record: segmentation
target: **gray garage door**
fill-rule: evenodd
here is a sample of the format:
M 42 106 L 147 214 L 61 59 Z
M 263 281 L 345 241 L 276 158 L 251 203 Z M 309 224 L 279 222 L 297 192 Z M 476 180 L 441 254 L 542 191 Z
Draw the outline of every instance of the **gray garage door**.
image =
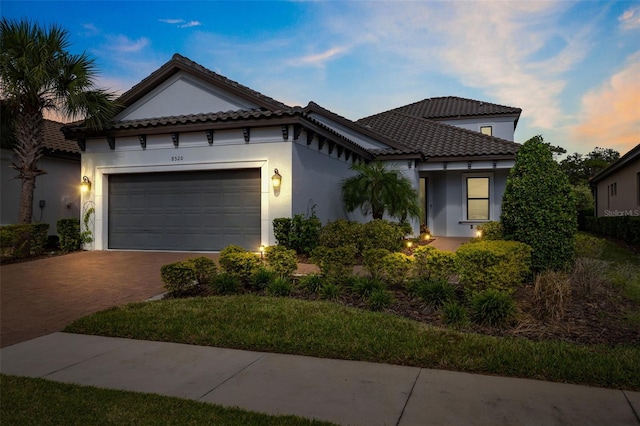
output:
M 232 243 L 256 251 L 260 243 L 260 197 L 260 169 L 244 169 L 238 170 L 185 172 L 109 175 L 109 249 L 200 251 L 218 251 Z

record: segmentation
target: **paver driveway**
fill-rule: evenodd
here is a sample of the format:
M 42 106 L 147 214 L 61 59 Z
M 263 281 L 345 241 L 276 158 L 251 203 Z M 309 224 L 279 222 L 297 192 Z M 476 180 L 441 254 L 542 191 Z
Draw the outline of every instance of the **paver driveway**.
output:
M 75 253 L 21 263 L 2 265 L 0 269 L 0 347 L 4 347 L 61 330 L 73 321 L 86 315 L 109 307 L 147 299 L 163 292 L 163 286 L 160 276 L 161 265 L 203 255 L 217 260 L 218 254 L 111 251 L 93 251 Z

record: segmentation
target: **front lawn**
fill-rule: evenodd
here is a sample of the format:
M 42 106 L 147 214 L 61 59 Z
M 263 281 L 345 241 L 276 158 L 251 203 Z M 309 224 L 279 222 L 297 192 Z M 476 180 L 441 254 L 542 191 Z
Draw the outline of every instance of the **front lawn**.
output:
M 173 424 L 188 425 L 279 425 L 330 425 L 330 423 L 308 420 L 293 416 L 273 416 L 189 400 L 143 393 L 138 393 L 59 383 L 42 379 L 0 375 L 0 386 L 2 397 L 2 412 L 1 417 L 3 425 L 145 425 Z
M 69 332 L 223 347 L 260 351 L 386 363 L 564 382 L 640 391 L 640 345 L 581 345 L 558 341 L 534 341 L 521 338 L 489 336 L 436 327 L 388 313 L 373 312 L 343 306 L 334 302 L 311 301 L 250 295 L 236 295 L 178 299 L 132 304 L 103 311 L 76 321 L 64 330 Z

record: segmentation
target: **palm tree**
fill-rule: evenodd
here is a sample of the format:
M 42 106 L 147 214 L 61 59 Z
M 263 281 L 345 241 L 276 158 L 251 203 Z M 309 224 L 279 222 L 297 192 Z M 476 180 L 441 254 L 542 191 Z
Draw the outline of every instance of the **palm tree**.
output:
M 26 20 L 15 21 L 2 18 L 0 25 L 0 95 L 7 104 L 15 130 L 15 151 L 18 163 L 11 166 L 18 171 L 17 178 L 22 180 L 18 223 L 25 224 L 32 222 L 33 196 L 36 177 L 47 172 L 38 168 L 38 162 L 42 155 L 42 138 L 43 116 L 44 111 L 56 112 L 70 119 L 85 118 L 89 127 L 96 128 L 108 121 L 115 113 L 114 94 L 96 88 L 93 81 L 96 76 L 95 62 L 85 53 L 74 55 L 67 51 L 69 44 L 67 31 L 56 25 L 45 28 Z
M 373 162 L 369 164 L 359 163 L 355 164 L 350 168 L 358 173 L 354 176 L 350 177 L 342 181 L 342 200 L 347 211 L 351 212 L 359 207 L 364 215 L 372 214 L 373 219 L 381 219 L 386 211 L 389 216 L 398 218 L 403 221 L 408 217 L 420 218 L 420 209 L 417 192 L 413 188 L 409 179 L 402 176 L 398 170 L 389 170 L 380 162 Z

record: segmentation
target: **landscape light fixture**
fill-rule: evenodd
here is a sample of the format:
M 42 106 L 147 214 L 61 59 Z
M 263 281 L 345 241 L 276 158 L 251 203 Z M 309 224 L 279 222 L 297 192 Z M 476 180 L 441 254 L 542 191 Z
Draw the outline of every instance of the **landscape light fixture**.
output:
M 280 188 L 281 184 L 282 177 L 279 173 L 278 169 L 276 167 L 274 170 L 274 174 L 271 179 L 272 179 L 272 185 L 274 189 L 274 190 L 278 190 Z
M 261 260 L 262 261 L 264 257 L 265 247 L 264 243 L 263 245 L 262 243 L 259 247 L 259 249 Z
M 476 236 L 477 238 L 481 238 L 482 236 L 482 232 L 481 230 L 477 230 L 476 232 Z
M 86 193 L 90 191 L 91 189 L 91 182 L 87 176 L 83 176 L 81 184 L 81 192 Z

